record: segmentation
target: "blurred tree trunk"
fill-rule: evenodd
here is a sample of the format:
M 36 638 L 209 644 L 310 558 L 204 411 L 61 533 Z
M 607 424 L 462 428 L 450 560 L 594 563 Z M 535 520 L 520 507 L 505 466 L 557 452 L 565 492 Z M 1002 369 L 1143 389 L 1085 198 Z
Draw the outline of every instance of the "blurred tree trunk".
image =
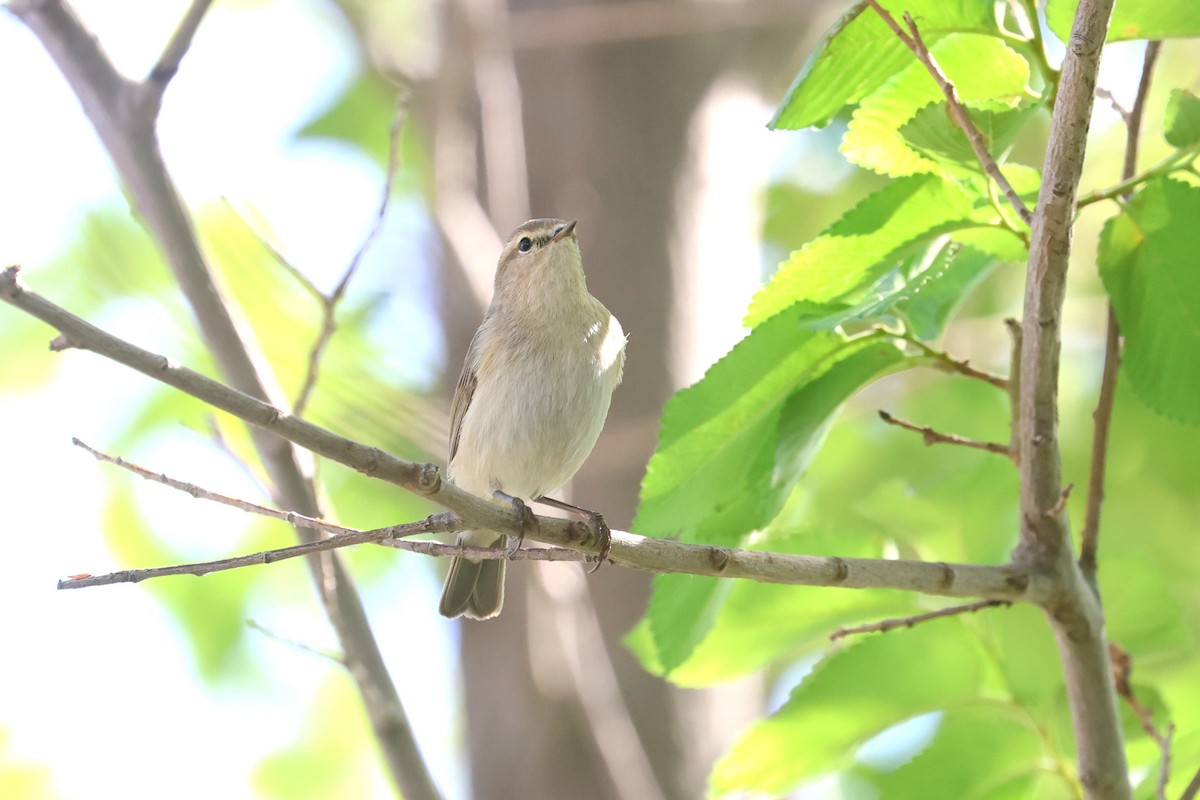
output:
M 754 73 L 759 66 L 786 64 L 798 45 L 810 4 L 793 4 L 783 25 L 572 46 L 524 41 L 514 54 L 521 93 L 532 215 L 577 218 L 590 291 L 610 307 L 630 335 L 625 380 L 616 393 L 605 433 L 574 484 L 574 502 L 603 512 L 614 527 L 629 529 L 644 467 L 656 443 L 657 423 L 664 402 L 677 387 L 673 378 L 671 317 L 672 291 L 671 241 L 676 231 L 676 193 L 694 111 L 716 79 L 730 71 Z M 533 577 L 534 568 L 570 569 L 527 562 L 511 566 L 505 611 L 497 621 L 462 625 L 462 662 L 466 693 L 466 731 L 476 800 L 619 797 L 577 697 L 544 676 L 563 667 L 554 645 L 555 630 L 530 629 L 529 603 L 549 602 Z M 711 762 L 732 732 L 720 730 L 717 744 L 694 707 L 707 701 L 708 692 L 684 692 L 644 672 L 619 641 L 645 610 L 650 576 L 608 566 L 586 579 L 627 708 L 665 797 L 701 797 Z M 462 352 L 479 319 L 477 305 L 464 295 L 462 279 L 446 280 L 444 304 L 450 362 L 445 381 L 452 388 Z M 447 60 L 457 61 L 471 49 L 462 24 L 448 23 Z M 516 32 L 524 11 L 552 5 L 534 0 L 514 0 L 511 9 Z M 522 220 L 495 208 L 491 215 L 502 236 Z M 791 75 L 770 74 L 781 92 Z M 684 16 L 692 4 L 683 2 L 672 5 Z M 687 722 L 681 722 L 681 705 L 688 704 Z M 462 63 L 446 63 L 445 69 L 462 70 Z

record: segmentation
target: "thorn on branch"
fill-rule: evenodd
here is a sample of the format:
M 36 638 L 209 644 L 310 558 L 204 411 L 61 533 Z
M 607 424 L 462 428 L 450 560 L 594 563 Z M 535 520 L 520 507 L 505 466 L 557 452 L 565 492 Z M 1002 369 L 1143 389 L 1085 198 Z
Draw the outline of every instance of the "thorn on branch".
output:
M 1048 519 L 1052 519 L 1063 513 L 1067 502 L 1074 488 L 1074 483 L 1065 486 L 1061 492 L 1059 498 L 1051 508 L 1043 512 L 1043 516 Z
M 1001 455 L 1015 461 L 1014 453 L 1010 447 L 999 443 L 974 440 L 952 434 L 941 433 L 927 426 L 920 426 L 893 416 L 885 410 L 879 410 L 878 414 L 885 423 L 921 434 L 926 445 L 943 444 L 956 445 Z
M 899 628 L 910 628 L 916 625 L 930 620 L 976 612 L 986 608 L 1012 606 L 1011 602 L 1000 600 L 985 600 L 951 607 L 906 617 L 886 619 L 879 622 L 837 629 L 828 637 L 833 641 L 853 635 L 875 632 L 886 632 Z

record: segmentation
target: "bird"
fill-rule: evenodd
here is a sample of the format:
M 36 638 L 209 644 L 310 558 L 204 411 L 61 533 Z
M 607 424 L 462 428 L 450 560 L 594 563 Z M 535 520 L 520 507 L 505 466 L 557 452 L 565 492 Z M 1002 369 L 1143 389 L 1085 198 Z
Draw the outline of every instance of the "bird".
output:
M 534 501 L 582 515 L 601 544 L 601 562 L 607 549 L 609 531 L 601 515 L 549 497 L 572 478 L 592 451 L 604 424 L 614 390 L 622 381 L 627 337 L 615 316 L 588 292 L 574 220 L 544 218 L 528 221 L 512 232 L 499 257 L 491 302 L 470 344 L 452 400 L 447 478 L 462 490 L 511 505 L 524 522 L 521 533 L 534 519 L 525 501 Z M 452 558 L 439 607 L 442 616 L 485 620 L 499 615 L 504 601 L 505 559 Z M 498 548 L 505 535 L 484 529 L 458 533 L 457 544 Z

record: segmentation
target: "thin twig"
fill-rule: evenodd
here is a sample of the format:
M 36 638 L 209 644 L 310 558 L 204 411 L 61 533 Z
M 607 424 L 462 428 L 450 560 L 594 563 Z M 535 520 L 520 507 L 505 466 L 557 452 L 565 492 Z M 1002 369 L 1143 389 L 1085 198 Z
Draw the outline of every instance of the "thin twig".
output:
M 319 303 L 324 304 L 325 294 L 297 267 L 285 256 L 267 236 L 259 231 L 228 197 L 223 195 L 220 199 L 237 219 L 278 264 L 294 279 Z
M 986 608 L 1011 606 L 1010 602 L 997 600 L 984 600 L 976 602 L 949 607 L 933 611 L 905 617 L 886 619 L 879 622 L 850 627 L 840 628 L 831 633 L 829 637 L 832 642 L 852 635 L 875 632 L 886 632 L 900 628 L 910 628 L 917 624 L 930 620 L 976 612 Z
M 1137 698 L 1131 681 L 1133 664 L 1131 655 L 1117 644 L 1110 642 L 1109 647 L 1110 660 L 1112 667 L 1114 685 L 1118 695 L 1127 702 L 1137 717 L 1143 729 L 1159 748 L 1161 755 L 1161 764 L 1156 796 L 1160 800 L 1166 800 L 1166 789 L 1170 772 L 1172 743 L 1175 730 L 1175 723 L 1169 723 L 1165 732 L 1158 727 L 1153 719 L 1153 712 Z
M 190 47 L 198 29 L 213 0 L 193 0 L 184 17 L 166 45 L 158 60 L 140 87 L 139 95 L 146 113 L 151 117 L 156 117 L 167 86 L 177 73 L 179 66 Z
M 247 619 L 247 626 L 270 639 L 286 645 L 302 652 L 328 660 L 345 667 L 346 663 L 344 655 L 324 650 L 281 635 L 264 626 L 252 619 Z
M 1131 124 L 1131 112 L 1122 105 L 1111 91 L 1103 87 L 1096 87 L 1096 97 L 1106 100 L 1113 109 L 1122 119 L 1127 126 Z
M 1000 443 L 972 440 L 957 435 L 941 433 L 927 426 L 921 426 L 895 417 L 888 412 L 880 409 L 877 413 L 885 423 L 899 427 L 922 434 L 924 442 L 927 446 L 938 444 L 956 445 L 1002 455 L 1015 461 L 1015 452 L 1008 446 Z
M 904 336 L 903 340 L 917 348 L 926 356 L 932 359 L 934 367 L 945 372 L 958 374 L 987 383 L 1008 393 L 1010 387 L 1009 380 L 999 375 L 973 367 L 967 359 L 957 359 L 945 352 L 933 348 L 914 337 Z
M 925 67 L 946 98 L 948 115 L 964 134 L 984 171 L 1002 191 L 1010 204 L 1026 224 L 1030 224 L 1034 216 L 1008 181 L 995 160 L 988 151 L 986 139 L 973 122 L 958 97 L 954 85 L 942 71 L 924 42 L 913 18 L 906 12 L 903 17 L 909 32 L 903 30 L 889 12 L 880 5 L 877 0 L 866 0 L 893 32 L 914 54 Z
M 1177 151 L 1153 166 L 1108 188 L 1093 191 L 1080 197 L 1077 204 L 1080 209 L 1104 200 L 1119 199 L 1149 180 L 1170 174 L 1176 171 L 1188 171 L 1197 156 L 1196 145 L 1190 148 Z
M 407 114 L 408 94 L 403 92 L 397 97 L 397 107 L 389 132 L 389 146 L 385 178 L 380 201 L 373 224 L 351 260 L 332 293 L 321 297 L 323 306 L 321 329 L 309 353 L 305 376 L 299 393 L 294 404 L 294 414 L 302 416 L 315 387 L 323 354 L 336 329 L 336 310 L 345 293 L 350 282 L 367 250 L 381 232 L 390 203 L 399 163 L 399 142 Z
M 1107 305 L 1104 361 L 1097 405 L 1093 415 L 1094 421 L 1085 520 L 1081 535 L 1080 566 L 1094 589 L 1101 514 L 1103 501 L 1110 426 L 1113 411 L 1120 361 L 1120 331 L 1114 310 L 1110 301 Z M 1162 43 L 1153 40 L 1146 45 L 1140 80 L 1133 108 L 1124 118 L 1127 126 L 1127 134 L 1122 173 L 1122 180 L 1130 178 L 1136 171 L 1141 126 L 1153 71 Z
M 203 499 L 251 513 L 283 521 L 298 527 L 338 536 L 361 535 L 363 531 L 341 526 L 295 512 L 277 510 L 248 501 L 228 496 L 154 472 L 128 460 L 99 451 L 74 436 L 71 443 L 86 451 L 99 460 L 129 471 L 145 479 L 186 493 L 197 499 Z M 428 532 L 447 532 L 461 529 L 461 523 L 434 514 L 428 519 L 403 526 L 394 526 L 393 538 Z M 430 526 L 436 530 L 419 529 L 423 525 Z M 333 548 L 317 547 L 313 552 Z M 304 550 L 296 550 L 296 554 L 304 554 Z M 382 528 L 377 530 L 382 531 L 390 529 Z
M 1052 507 L 1043 512 L 1043 516 L 1047 518 L 1053 518 L 1062 514 L 1066 507 L 1066 504 L 1074 488 L 1074 484 L 1067 484 L 1063 489 L 1059 497 Z

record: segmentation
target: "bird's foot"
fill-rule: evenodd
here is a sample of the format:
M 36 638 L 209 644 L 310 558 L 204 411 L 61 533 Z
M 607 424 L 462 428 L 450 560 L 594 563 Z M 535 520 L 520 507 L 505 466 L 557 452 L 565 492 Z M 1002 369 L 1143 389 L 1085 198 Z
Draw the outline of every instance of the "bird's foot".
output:
M 507 494 L 499 490 L 494 490 L 493 496 L 511 505 L 515 513 L 520 520 L 518 534 L 515 538 L 515 544 L 508 549 L 507 554 L 510 557 L 514 556 L 521 548 L 528 530 L 537 527 L 537 521 L 535 516 L 528 506 L 522 499 Z
M 567 511 L 581 517 L 589 532 L 592 542 L 598 543 L 598 556 L 596 562 L 587 574 L 593 574 L 607 560 L 611 546 L 611 531 L 602 514 L 552 498 L 542 496 L 535 498 L 536 502 Z

